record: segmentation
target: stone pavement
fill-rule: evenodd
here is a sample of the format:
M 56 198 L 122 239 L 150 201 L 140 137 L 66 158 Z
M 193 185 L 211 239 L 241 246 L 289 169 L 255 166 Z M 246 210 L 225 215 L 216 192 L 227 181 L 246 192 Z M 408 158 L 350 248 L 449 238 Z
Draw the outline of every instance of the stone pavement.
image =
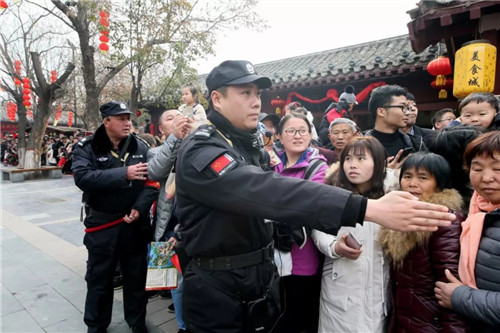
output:
M 48 180 L 33 180 L 20 183 L 1 182 L 0 187 L 1 223 L 0 227 L 1 239 L 1 274 L 0 285 L 2 290 L 0 312 L 1 332 L 69 332 L 86 332 L 86 327 L 83 322 L 83 313 L 86 290 L 84 278 L 87 255 L 83 242 L 84 228 L 79 219 L 80 212 L 81 192 L 74 184 L 72 176 L 64 175 L 62 179 Z M 171 304 L 171 299 L 162 299 L 158 297 L 149 301 L 147 312 L 147 325 L 151 333 L 174 333 L 178 330 L 174 314 L 168 313 L 166 308 Z M 112 333 L 131 332 L 123 318 L 122 291 L 116 291 L 113 309 L 113 320 L 107 332 Z

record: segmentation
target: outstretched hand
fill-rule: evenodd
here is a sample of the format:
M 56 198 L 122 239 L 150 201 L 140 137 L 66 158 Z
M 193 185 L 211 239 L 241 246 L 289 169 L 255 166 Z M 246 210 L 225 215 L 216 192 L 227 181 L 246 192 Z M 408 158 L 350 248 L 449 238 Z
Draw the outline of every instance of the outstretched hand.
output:
M 452 308 L 451 301 L 452 294 L 455 289 L 463 284 L 455 277 L 452 274 L 447 268 L 445 274 L 449 282 L 449 283 L 438 281 L 434 290 L 436 298 L 441 306 L 451 309 Z
M 193 123 L 194 123 L 194 120 L 187 117 L 183 115 L 177 115 L 174 120 L 173 123 L 173 133 L 176 138 L 181 140 L 185 138 L 189 133 Z
M 449 226 L 456 218 L 455 214 L 449 213 L 448 207 L 418 201 L 418 199 L 409 193 L 398 191 L 393 191 L 376 200 L 370 199 L 368 201 L 365 216 L 365 220 L 372 221 L 390 229 L 401 231 L 436 231 L 439 226 Z

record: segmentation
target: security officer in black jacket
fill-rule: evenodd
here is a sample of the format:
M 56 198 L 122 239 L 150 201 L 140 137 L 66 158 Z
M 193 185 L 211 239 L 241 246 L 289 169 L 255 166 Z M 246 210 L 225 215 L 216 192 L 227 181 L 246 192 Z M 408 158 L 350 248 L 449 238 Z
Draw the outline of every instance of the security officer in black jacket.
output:
M 88 332 L 105 332 L 111 321 L 113 298 L 113 277 L 116 265 L 119 260 L 124 281 L 124 309 L 125 319 L 135 332 L 148 332 L 145 323 L 147 299 L 145 288 L 147 265 L 146 259 L 148 242 L 153 238 L 149 220 L 149 211 L 153 202 L 157 198 L 159 185 L 147 179 L 147 153 L 149 145 L 131 133 L 130 112 L 124 103 L 110 102 L 101 106 L 100 111 L 104 122 L 96 131 L 94 135 L 81 140 L 74 150 L 72 168 L 76 185 L 82 190 L 87 213 L 84 223 L 86 227 L 84 243 L 88 250 L 87 272 L 85 278 L 87 282 L 87 295 L 85 307 L 84 321 L 88 327 Z
M 208 115 L 209 124 L 200 126 L 196 132 L 184 140 L 179 152 L 176 167 L 178 210 L 184 249 L 191 259 L 184 272 L 183 316 L 191 332 L 268 332 L 274 329 L 280 313 L 279 278 L 273 260 L 273 247 L 270 229 L 264 218 L 336 233 L 341 226 L 354 226 L 366 219 L 400 230 L 434 230 L 434 225 L 447 224 L 454 216 L 444 207 L 418 202 L 408 193 L 395 192 L 376 201 L 370 200 L 339 188 L 282 176 L 268 170 L 256 136 L 257 121 L 261 108 L 260 89 L 271 87 L 270 78 L 258 76 L 252 64 L 246 61 L 225 61 L 211 71 L 206 80 L 211 111 Z

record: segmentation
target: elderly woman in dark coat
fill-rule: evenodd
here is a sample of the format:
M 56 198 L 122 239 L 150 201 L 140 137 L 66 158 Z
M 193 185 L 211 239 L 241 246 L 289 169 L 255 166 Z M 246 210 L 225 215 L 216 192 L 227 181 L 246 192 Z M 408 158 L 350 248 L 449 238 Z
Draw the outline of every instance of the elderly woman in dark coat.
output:
M 445 268 L 457 274 L 460 248 L 459 239 L 461 231 L 461 222 L 466 218 L 461 214 L 463 201 L 458 191 L 452 188 L 449 165 L 444 158 L 436 154 L 420 152 L 410 155 L 401 168 L 400 179 L 401 190 L 411 193 L 422 201 L 444 205 L 451 209 L 458 219 L 448 227 L 440 227 L 436 232 L 399 232 L 381 228 L 379 235 L 380 242 L 391 262 L 391 274 L 393 305 L 392 315 L 389 324 L 389 332 L 422 332 L 426 333 L 449 332 L 467 332 L 468 327 L 463 318 L 453 311 L 439 306 L 433 290 L 436 281 L 446 281 Z
M 461 237 L 461 249 L 459 269 L 460 280 L 456 279 L 450 272 L 446 272 L 450 283 L 440 282 L 436 283 L 435 293 L 440 305 L 454 310 L 473 320 L 472 326 L 475 332 L 500 332 L 500 326 L 500 132 L 492 131 L 474 140 L 468 145 L 464 156 L 466 166 L 470 171 L 470 180 L 475 191 L 470 204 L 469 216 L 463 226 L 463 231 Z

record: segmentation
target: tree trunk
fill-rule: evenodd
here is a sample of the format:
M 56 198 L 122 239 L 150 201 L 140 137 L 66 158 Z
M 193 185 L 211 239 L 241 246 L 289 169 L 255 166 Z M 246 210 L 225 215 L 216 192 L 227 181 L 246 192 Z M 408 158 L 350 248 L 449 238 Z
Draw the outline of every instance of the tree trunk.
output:
M 38 105 L 38 109 L 36 113 L 31 132 L 27 145 L 24 168 L 36 168 L 40 167 L 40 158 L 42 151 L 42 147 L 43 139 L 47 126 L 47 122 L 49 118 L 50 110 L 51 99 L 41 98 Z

